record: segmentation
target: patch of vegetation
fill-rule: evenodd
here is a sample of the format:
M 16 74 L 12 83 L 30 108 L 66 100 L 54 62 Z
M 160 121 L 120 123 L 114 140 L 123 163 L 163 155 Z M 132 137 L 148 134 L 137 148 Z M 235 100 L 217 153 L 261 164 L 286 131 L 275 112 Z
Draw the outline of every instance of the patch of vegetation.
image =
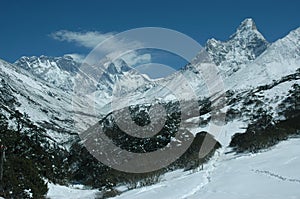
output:
M 284 121 L 281 121 L 275 124 L 271 124 L 270 117 L 266 115 L 259 120 L 255 123 L 250 125 L 245 133 L 237 134 L 234 135 L 230 144 L 230 146 L 234 148 L 236 152 L 258 152 L 263 149 L 266 149 L 280 142 L 280 141 L 288 139 L 291 135 L 300 135 L 299 129 L 300 130 L 299 122 L 300 120 L 300 116 L 299 114 L 293 118 L 288 119 Z
M 194 137 L 189 137 L 194 140 L 191 145 L 185 153 L 169 166 L 152 172 L 144 173 L 129 173 L 118 171 L 108 167 L 95 159 L 80 142 L 76 142 L 71 148 L 70 155 L 68 160 L 72 174 L 72 178 L 76 182 L 88 185 L 97 188 L 101 188 L 103 193 L 105 193 L 109 195 L 119 193 L 114 188 L 115 186 L 124 185 L 131 189 L 138 187 L 147 186 L 158 182 L 164 173 L 177 169 L 192 170 L 200 166 L 207 161 L 214 153 L 216 149 L 220 147 L 220 145 L 212 136 L 205 132 L 201 132 Z M 168 116 L 164 127 L 154 136 L 150 138 L 141 138 L 133 137 L 125 133 L 118 127 L 112 115 L 109 115 L 99 122 L 100 123 L 106 136 L 108 136 L 116 145 L 125 150 L 137 153 L 141 153 L 159 150 L 167 145 L 176 134 L 180 123 L 180 109 L 178 103 L 169 104 L 164 104 Z M 136 106 L 130 109 L 132 119 L 140 124 L 147 124 L 149 121 L 148 113 L 149 107 L 142 107 L 140 112 L 140 108 Z M 204 140 L 204 138 L 216 145 L 211 148 L 207 148 L 205 156 L 200 158 L 199 156 L 199 152 Z M 187 130 L 186 134 L 189 134 Z
M 256 121 L 249 125 L 245 133 L 239 134 L 235 134 L 232 139 L 230 146 L 234 148 L 238 152 L 257 152 L 263 149 L 266 149 L 279 143 L 280 141 L 285 140 L 292 136 L 296 135 L 296 136 L 300 135 L 300 85 L 295 84 L 289 92 L 289 96 L 278 106 L 283 110 L 279 113 L 285 118 L 285 120 L 274 122 L 272 116 L 268 115 L 267 113 L 260 109 L 257 111 L 261 111 L 257 114 L 257 118 L 252 118 Z
M 44 181 L 44 178 L 49 180 L 54 183 L 58 182 L 63 183 L 65 178 L 68 176 L 63 163 L 63 150 L 53 146 L 49 149 L 49 144 L 43 134 L 45 130 L 38 127 L 31 123 L 27 117 L 19 112 L 16 111 L 10 119 L 16 123 L 17 128 L 14 130 L 8 128 L 7 118 L 4 115 L 0 114 L 0 144 L 6 147 L 5 154 L 5 160 L 3 167 L 3 179 L 1 183 L 1 191 L 0 195 L 6 198 L 44 198 L 48 190 L 47 185 Z
M 42 179 L 38 172 L 38 168 L 32 160 L 24 158 L 15 155 L 13 156 L 9 156 L 4 164 L 4 174 L 2 184 L 3 191 L 2 195 L 6 198 L 44 198 L 48 190 L 47 184 Z
M 0 196 L 7 198 L 44 198 L 47 192 L 47 185 L 43 179 L 46 179 L 54 183 L 65 184 L 72 183 L 76 184 L 80 183 L 91 187 L 101 189 L 103 194 L 100 198 L 106 198 L 120 193 L 113 188 L 119 185 L 125 185 L 130 189 L 150 185 L 158 182 L 161 176 L 168 171 L 179 169 L 191 170 L 198 167 L 209 159 L 214 152 L 220 145 L 217 143 L 215 147 L 203 158 L 199 158 L 199 151 L 206 134 L 211 140 L 213 137 L 204 132 L 197 134 L 188 150 L 173 163 L 169 166 L 156 171 L 139 174 L 127 173 L 115 170 L 103 164 L 94 158 L 81 143 L 78 135 L 69 152 L 57 147 L 53 141 L 47 136 L 43 127 L 39 127 L 31 123 L 28 116 L 16 111 L 8 119 L 0 113 L 0 135 L 1 143 L 7 147 L 6 154 L 6 161 L 4 164 L 4 175 L 2 183 L 2 190 Z M 167 113 L 167 120 L 163 128 L 159 133 L 152 137 L 143 139 L 130 136 L 118 128 L 110 114 L 101 121 L 105 134 L 113 140 L 116 144 L 126 150 L 136 152 L 147 152 L 157 150 L 166 146 L 176 134 L 181 121 L 180 103 L 168 103 L 163 105 Z M 150 124 L 148 112 L 149 108 L 135 106 L 130 109 L 131 118 L 140 126 Z M 8 120 L 15 124 L 15 130 L 8 129 Z M 208 104 L 211 102 L 207 101 L 201 104 Z
M 124 132 L 120 129 L 115 121 L 114 117 L 110 117 L 106 118 L 103 122 L 104 125 L 103 130 L 106 135 L 113 141 L 115 145 L 121 148 L 121 149 L 136 153 L 145 153 L 155 151 L 166 146 L 171 140 L 175 136 L 179 126 L 181 118 L 180 117 L 180 107 L 179 103 L 168 103 L 163 105 L 166 111 L 167 115 L 166 121 L 162 129 L 155 135 L 151 137 L 147 138 L 140 138 L 132 136 Z M 144 109 L 146 108 L 141 105 L 142 111 L 138 111 L 138 107 L 134 105 L 134 108 L 130 108 L 131 112 L 131 116 L 134 121 L 139 121 L 136 123 L 145 125 L 150 123 L 150 119 L 148 113 Z M 125 113 L 123 111 L 114 114 L 122 115 Z M 151 107 L 147 107 L 148 109 Z
M 195 169 L 207 162 L 213 155 L 217 149 L 221 147 L 221 144 L 215 140 L 213 136 L 206 132 L 199 132 L 201 133 L 197 133 L 192 143 L 186 152 L 177 160 L 172 164 L 169 167 L 173 169 L 178 169 L 182 168 L 185 170 L 190 170 Z M 199 156 L 200 150 L 201 148 L 207 153 L 203 158 Z M 215 144 L 213 146 L 209 145 L 205 145 L 204 141 L 204 139 L 206 143 L 211 143 Z

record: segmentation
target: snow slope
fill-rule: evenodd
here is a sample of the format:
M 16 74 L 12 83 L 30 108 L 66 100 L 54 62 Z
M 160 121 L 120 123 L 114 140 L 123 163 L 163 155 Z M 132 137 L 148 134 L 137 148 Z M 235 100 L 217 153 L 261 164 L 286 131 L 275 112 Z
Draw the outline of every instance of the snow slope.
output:
M 74 137 L 73 133 L 77 133 L 82 129 L 89 125 L 89 121 L 75 120 L 77 114 L 84 115 L 88 115 L 96 118 L 96 116 L 91 114 L 83 105 L 90 103 L 87 99 L 75 98 L 73 92 L 60 89 L 54 85 L 36 77 L 29 72 L 21 68 L 0 59 L 0 69 L 1 91 L 2 96 L 0 101 L 2 108 L 1 110 L 6 116 L 17 110 L 24 114 L 24 113 L 28 114 L 30 120 L 36 124 L 45 128 L 49 137 L 58 144 L 64 147 L 67 147 Z
M 300 170 L 298 166 L 300 163 L 300 158 L 299 154 L 300 148 L 300 139 L 292 139 L 279 144 L 272 149 L 268 151 L 256 154 L 246 154 L 238 156 L 231 154 L 216 153 L 214 157 L 204 166 L 204 170 L 193 173 L 188 172 L 176 171 L 165 175 L 161 182 L 152 186 L 140 188 L 126 192 L 115 198 L 118 199 L 151 199 L 155 198 L 166 199 L 222 199 L 226 198 L 235 199 L 246 199 L 255 198 L 266 199 L 270 198 L 279 199 L 285 198 L 290 199 L 295 199 L 300 197 Z
M 55 184 L 50 183 L 48 184 L 49 190 L 47 194 L 47 197 L 51 199 L 64 199 L 68 198 L 77 199 L 92 199 L 96 198 L 97 194 L 99 194 L 99 191 L 97 190 L 86 190 L 81 186 L 76 186 L 68 187 L 59 185 L 55 185 Z

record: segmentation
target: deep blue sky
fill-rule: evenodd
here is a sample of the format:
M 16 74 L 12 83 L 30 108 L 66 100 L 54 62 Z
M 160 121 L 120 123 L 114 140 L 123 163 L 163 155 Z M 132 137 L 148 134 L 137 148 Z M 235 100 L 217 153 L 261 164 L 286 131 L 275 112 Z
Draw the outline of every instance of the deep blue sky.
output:
M 59 30 L 82 31 L 120 32 L 133 28 L 152 26 L 170 28 L 184 33 L 198 41 L 203 45 L 207 39 L 213 37 L 222 40 L 226 40 L 232 34 L 243 19 L 250 17 L 254 19 L 258 28 L 269 41 L 273 41 L 285 35 L 290 31 L 300 26 L 300 1 L 286 1 L 272 0 L 268 1 L 258 0 L 250 0 L 246 1 L 238 0 L 235 1 L 227 0 L 194 1 L 186 0 L 178 2 L 174 1 L 152 0 L 144 1 L 140 0 L 136 1 L 131 0 L 125 1 L 107 0 L 103 1 L 89 0 L 75 1 L 51 0 L 47 1 L 39 0 L 28 0 L 24 1 L 12 0 L 1 0 L 0 5 L 1 9 L 0 14 L 0 58 L 9 61 L 13 61 L 23 55 L 43 55 L 60 56 L 67 53 L 87 53 L 88 49 L 77 46 L 71 43 L 57 41 L 48 36 L 49 34 Z

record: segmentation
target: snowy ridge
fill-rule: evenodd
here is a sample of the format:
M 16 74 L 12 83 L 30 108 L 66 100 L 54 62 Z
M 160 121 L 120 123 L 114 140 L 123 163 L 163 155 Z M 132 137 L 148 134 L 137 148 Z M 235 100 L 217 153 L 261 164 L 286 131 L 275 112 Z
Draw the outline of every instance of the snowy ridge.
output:
M 74 84 L 72 77 L 78 70 L 80 64 L 73 60 L 73 58 L 69 56 L 59 57 L 52 57 L 42 56 L 38 57 L 34 56 L 30 57 L 26 57 L 24 56 L 17 60 L 14 64 L 30 72 L 37 77 L 48 82 L 53 84 L 57 87 L 70 91 L 73 88 Z
M 142 74 L 137 74 L 135 70 L 131 70 L 124 61 L 120 60 L 118 62 L 112 63 L 108 60 L 98 63 L 104 67 L 94 66 L 81 66 L 68 56 L 60 58 L 50 58 L 43 56 L 42 57 L 22 58 L 16 62 L 17 65 L 25 68 L 35 75 L 58 87 L 71 91 L 75 88 L 74 92 L 77 92 L 76 84 L 80 84 L 81 89 L 88 90 L 87 96 L 97 102 L 103 109 L 107 113 L 111 111 L 110 104 L 114 87 L 118 83 L 122 89 L 122 93 L 134 100 L 129 104 L 136 104 L 143 103 L 143 101 L 171 99 L 175 99 L 174 93 L 182 93 L 182 97 L 189 99 L 191 91 L 199 98 L 204 96 L 209 97 L 207 87 L 202 75 L 199 72 L 198 68 L 203 67 L 203 63 L 195 63 L 165 78 L 154 81 L 149 79 Z M 213 39 L 208 41 L 206 46 L 206 50 L 210 57 L 212 62 L 217 65 L 220 77 L 224 80 L 225 90 L 245 89 L 269 83 L 285 75 L 291 74 L 298 68 L 299 60 L 299 29 L 292 32 L 284 38 L 270 45 L 257 29 L 253 19 L 245 19 L 228 41 L 224 42 L 217 41 Z M 94 70 L 104 69 L 107 71 L 102 71 L 100 80 L 96 82 L 91 82 L 79 72 L 75 73 L 70 72 L 70 68 L 76 71 L 78 67 L 82 69 L 92 67 L 87 72 Z M 67 62 L 72 67 L 65 68 L 59 65 L 63 62 Z M 186 94 L 182 92 L 188 88 L 184 85 L 188 82 L 190 88 Z M 164 87 L 175 89 L 171 91 Z

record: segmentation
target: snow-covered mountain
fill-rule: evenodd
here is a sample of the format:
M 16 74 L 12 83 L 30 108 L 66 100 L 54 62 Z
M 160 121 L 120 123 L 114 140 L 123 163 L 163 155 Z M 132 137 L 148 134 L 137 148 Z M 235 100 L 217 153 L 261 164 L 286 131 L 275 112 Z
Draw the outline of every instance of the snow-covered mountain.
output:
M 215 39 L 211 39 L 207 42 L 206 47 L 207 52 L 210 54 L 215 64 L 219 66 L 221 70 L 228 73 L 229 75 L 238 70 L 241 66 L 246 64 L 249 62 L 254 60 L 264 52 L 268 47 L 269 43 L 257 29 L 256 25 L 252 19 L 245 19 L 238 28 L 236 32 L 231 36 L 230 36 L 229 40 L 225 42 L 219 41 Z
M 298 68 L 297 64 L 299 57 L 298 41 L 299 35 L 299 30 L 293 31 L 286 37 L 270 45 L 256 27 L 255 22 L 251 19 L 246 19 L 241 24 L 233 35 L 225 42 L 218 41 L 214 39 L 209 40 L 205 47 L 206 53 L 210 58 L 210 62 L 216 65 L 217 72 L 224 82 L 225 90 L 241 88 L 248 88 L 252 86 L 265 84 L 282 76 L 286 75 Z M 112 111 L 108 108 L 112 99 L 114 86 L 118 82 L 122 87 L 122 92 L 126 93 L 134 99 L 134 103 L 139 103 L 148 98 L 175 98 L 170 96 L 170 90 L 161 88 L 167 86 L 168 88 L 177 89 L 172 93 L 182 93 L 185 89 L 182 80 L 187 82 L 197 97 L 201 97 L 209 95 L 207 88 L 207 83 L 198 69 L 205 66 L 196 59 L 193 64 L 187 66 L 181 70 L 163 79 L 156 81 L 152 81 L 142 75 L 135 73 L 123 60 L 112 63 L 108 60 L 101 63 L 101 70 L 106 69 L 105 71 L 101 71 L 101 77 L 96 80 L 97 84 L 89 83 L 84 86 L 89 95 L 93 95 L 99 106 L 106 107 L 107 112 Z M 42 56 L 40 57 L 23 57 L 14 64 L 27 70 L 35 76 L 65 90 L 77 92 L 75 91 L 82 88 L 81 82 L 87 80 L 87 77 L 83 77 L 77 70 L 83 70 L 92 66 L 82 67 L 81 63 L 77 63 L 69 56 L 55 58 L 51 57 Z M 280 65 L 290 64 L 287 70 Z M 256 76 L 253 82 L 253 76 Z M 187 95 L 191 95 L 188 91 Z M 208 74 L 210 69 L 208 68 Z
M 72 93 L 58 89 L 52 84 L 46 82 L 34 76 L 25 70 L 2 60 L 0 60 L 1 90 L 2 95 L 1 102 L 2 107 L 1 112 L 9 117 L 14 112 L 17 110 L 24 114 L 28 114 L 30 120 L 48 129 L 47 134 L 59 144 L 67 143 L 72 140 L 73 122 L 70 117 L 72 108 L 71 105 Z
M 76 61 L 70 56 L 67 55 L 62 57 L 48 57 L 43 55 L 39 57 L 34 56 L 30 57 L 22 57 L 13 64 L 18 66 L 28 71 L 35 76 L 61 89 L 68 91 L 74 91 L 75 84 L 76 78 L 79 79 L 84 77 L 77 77 L 82 75 L 80 69 L 83 70 L 86 68 L 83 63 Z M 96 67 L 100 68 L 101 66 L 107 70 L 103 72 L 102 77 L 99 79 L 96 85 L 88 85 L 91 87 L 95 89 L 95 90 L 110 91 L 113 89 L 113 85 L 116 80 L 118 76 L 122 76 L 126 71 L 130 70 L 127 64 L 122 60 L 118 60 L 113 63 L 108 60 L 102 60 L 102 62 Z M 87 67 L 93 68 L 93 66 L 89 66 Z
M 74 83 L 72 77 L 78 72 L 78 68 L 81 64 L 75 61 L 74 61 L 72 57 L 68 56 L 60 57 L 52 57 L 42 56 L 38 57 L 34 56 L 30 57 L 26 57 L 25 56 L 17 60 L 14 64 L 30 72 L 35 76 L 52 84 L 59 88 L 70 91 L 74 88 Z
M 54 87 L 73 94 L 77 96 L 80 95 L 89 95 L 89 97 L 93 96 L 94 100 L 98 102 L 97 104 L 102 108 L 110 102 L 113 94 L 113 90 L 116 83 L 120 79 L 124 80 L 126 77 L 130 83 L 125 83 L 127 93 L 131 92 L 140 86 L 145 84 L 150 83 L 149 79 L 144 75 L 139 74 L 131 68 L 121 59 L 116 60 L 113 62 L 108 59 L 101 60 L 98 64 L 94 66 L 75 61 L 71 56 L 66 55 L 62 57 L 52 57 L 42 56 L 38 57 L 34 56 L 30 57 L 22 57 L 13 64 L 24 69 L 36 78 L 37 78 L 48 83 Z
M 111 113 L 114 109 L 123 110 L 129 107 L 133 112 L 131 116 L 141 122 L 148 119 L 142 118 L 149 113 L 148 107 L 157 104 L 162 104 L 166 106 L 169 119 L 178 122 L 175 116 L 180 114 L 176 103 L 180 101 L 197 110 L 200 114 L 184 113 L 184 121 L 187 125 L 187 129 L 192 132 L 196 138 L 199 132 L 205 132 L 211 134 L 222 146 L 211 160 L 206 163 L 204 170 L 189 177 L 182 177 L 193 181 L 199 176 L 205 177 L 203 183 L 184 194 L 175 192 L 173 197 L 190 198 L 197 197 L 202 193 L 208 194 L 210 186 L 215 189 L 217 182 L 211 183 L 210 178 L 219 179 L 231 174 L 230 170 L 222 176 L 214 174 L 212 170 L 217 170 L 216 165 L 226 166 L 228 161 L 231 168 L 236 169 L 244 160 L 236 159 L 235 155 L 225 155 L 239 145 L 239 141 L 234 140 L 237 146 L 233 146 L 233 137 L 242 132 L 246 136 L 257 136 L 271 128 L 283 128 L 282 123 L 299 117 L 300 41 L 300 28 L 292 31 L 286 36 L 273 43 L 269 43 L 258 30 L 252 19 L 245 19 L 233 35 L 226 41 L 209 40 L 205 47 L 191 63 L 166 78 L 153 81 L 143 74 L 139 74 L 131 68 L 122 60 L 111 61 L 106 59 L 97 65 L 88 65 L 82 62 L 78 62 L 69 56 L 57 57 L 22 57 L 12 64 L 0 59 L 0 92 L 1 114 L 9 118 L 17 111 L 25 115 L 36 125 L 45 129 L 44 133 L 47 137 L 53 148 L 57 147 L 66 151 L 67 155 L 62 158 L 70 160 L 69 170 L 72 175 L 81 177 L 80 182 L 96 185 L 98 176 L 104 176 L 103 170 L 112 175 L 112 171 L 93 162 L 92 158 L 82 147 L 78 134 L 88 129 L 96 123 L 103 125 L 113 135 L 121 133 L 115 123 L 115 118 Z M 157 136 L 157 141 L 137 141 L 138 146 L 128 144 L 126 135 L 115 138 L 115 142 L 135 150 L 159 147 L 172 137 L 172 133 L 178 129 L 171 121 L 164 129 L 163 135 L 168 132 L 167 138 Z M 157 193 L 163 192 L 180 180 L 180 176 L 170 177 L 173 179 L 166 179 L 166 186 L 163 182 L 145 191 L 150 198 L 157 197 Z M 139 198 L 144 191 L 138 190 L 124 194 L 121 198 Z M 275 176 L 271 171 L 253 166 L 254 173 Z M 10 128 L 17 129 L 17 122 L 9 119 Z M 292 125 L 288 132 L 297 135 L 298 129 Z M 114 98 L 116 84 L 120 90 L 118 98 Z M 107 182 L 110 186 L 119 184 L 115 182 Z M 220 131 L 212 131 L 215 127 Z M 238 140 L 246 138 L 234 137 Z M 86 162 L 90 162 L 85 170 Z M 286 177 L 286 179 L 296 179 L 297 178 Z M 197 107 L 192 106 L 196 101 Z M 89 177 L 88 172 L 94 173 Z M 129 99 L 123 102 L 122 98 Z M 118 99 L 117 103 L 111 101 Z

